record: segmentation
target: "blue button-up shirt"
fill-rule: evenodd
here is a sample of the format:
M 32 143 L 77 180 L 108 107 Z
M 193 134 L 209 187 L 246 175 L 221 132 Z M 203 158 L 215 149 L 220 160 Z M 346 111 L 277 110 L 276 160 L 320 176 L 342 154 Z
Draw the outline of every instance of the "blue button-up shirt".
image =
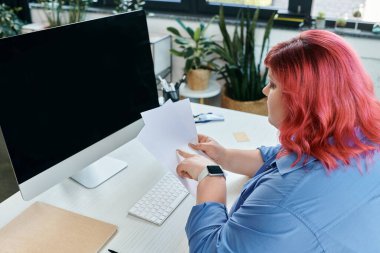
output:
M 380 153 L 376 152 L 371 160 L 365 159 L 353 160 L 349 166 L 340 165 L 337 169 L 332 172 L 328 173 L 319 161 L 312 157 L 298 162 L 295 166 L 291 167 L 296 158 L 295 153 L 276 159 L 280 146 L 276 147 L 261 147 L 260 151 L 265 162 L 260 172 L 246 183 L 238 199 L 228 215 L 225 205 L 218 203 L 208 202 L 194 206 L 190 214 L 186 227 L 191 252 L 234 252 L 238 253 L 251 252 L 292 252 L 332 252 L 336 253 L 363 252 L 380 252 Z

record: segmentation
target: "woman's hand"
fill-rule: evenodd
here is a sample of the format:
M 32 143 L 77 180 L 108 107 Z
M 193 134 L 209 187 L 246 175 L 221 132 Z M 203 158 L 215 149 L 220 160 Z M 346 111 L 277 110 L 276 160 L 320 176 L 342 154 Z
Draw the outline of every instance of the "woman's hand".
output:
M 226 163 L 225 159 L 226 157 L 226 149 L 213 139 L 212 138 L 205 135 L 199 134 L 198 135 L 198 144 L 191 144 L 190 142 L 189 146 L 195 150 L 199 150 L 202 151 L 216 163 L 222 165 L 222 167 L 225 167 Z
M 197 205 L 205 202 L 218 202 L 224 204 L 226 203 L 226 182 L 224 177 L 206 177 L 198 184 L 197 189 Z M 211 165 L 216 164 L 212 160 L 203 156 L 196 154 L 192 154 L 185 152 L 181 150 L 177 150 L 178 155 L 182 156 L 184 158 L 177 166 L 176 170 L 179 176 L 187 178 L 197 180 L 200 173 L 207 165 Z
M 189 144 L 189 146 L 195 150 L 199 150 L 203 152 L 216 163 L 220 165 L 225 169 L 232 172 L 252 177 L 262 165 L 264 163 L 260 152 L 258 149 L 252 150 L 226 149 L 213 139 L 205 135 L 199 134 L 198 137 L 198 144 Z
M 210 159 L 207 158 L 200 155 L 187 153 L 181 150 L 177 150 L 178 155 L 182 156 L 184 159 L 178 164 L 176 169 L 179 176 L 186 178 L 197 180 L 200 173 L 207 165 L 212 165 L 216 163 Z

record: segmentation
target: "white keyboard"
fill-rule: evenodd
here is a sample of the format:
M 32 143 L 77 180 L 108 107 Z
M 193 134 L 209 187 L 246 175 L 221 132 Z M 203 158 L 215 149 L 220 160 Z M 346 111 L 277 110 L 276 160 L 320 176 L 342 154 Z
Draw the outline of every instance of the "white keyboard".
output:
M 148 221 L 156 224 L 161 225 L 175 209 L 184 199 L 189 193 L 179 180 L 170 172 L 168 172 L 151 189 L 129 210 L 129 214 L 130 214 Z

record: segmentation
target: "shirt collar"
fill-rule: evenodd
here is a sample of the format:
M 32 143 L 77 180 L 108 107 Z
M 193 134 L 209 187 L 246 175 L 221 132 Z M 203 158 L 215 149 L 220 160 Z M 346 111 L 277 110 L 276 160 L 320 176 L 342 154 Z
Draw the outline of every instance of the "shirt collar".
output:
M 297 160 L 297 156 L 295 153 L 291 153 L 276 159 L 273 163 L 276 163 L 278 170 L 281 175 L 284 175 L 288 173 L 299 169 L 316 160 L 313 156 L 309 156 L 303 155 L 300 160 L 301 161 L 297 162 L 292 168 L 292 163 Z

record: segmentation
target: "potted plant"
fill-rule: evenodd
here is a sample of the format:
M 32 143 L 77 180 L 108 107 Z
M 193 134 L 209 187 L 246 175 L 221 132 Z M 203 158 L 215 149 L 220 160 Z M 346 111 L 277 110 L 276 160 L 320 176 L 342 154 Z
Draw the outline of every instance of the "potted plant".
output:
M 326 22 L 325 13 L 323 12 L 318 12 L 318 14 L 315 20 L 315 25 L 317 29 L 324 29 L 325 27 Z
M 358 29 L 358 24 L 361 17 L 362 19 L 363 5 L 364 4 L 360 4 L 358 9 L 355 9 L 352 14 L 355 20 L 355 25 L 354 30 L 360 32 Z
M 337 28 L 341 28 L 345 27 L 347 23 L 347 19 L 345 18 L 337 18 L 335 24 L 335 25 Z
M 17 35 L 21 33 L 22 26 L 25 24 L 20 20 L 16 14 L 16 12 L 21 10 L 22 9 L 18 8 L 13 9 L 3 3 L 4 4 L 0 4 L 0 38 Z
M 380 23 L 375 23 L 373 26 L 372 31 L 374 34 L 380 34 Z
M 121 13 L 133 11 L 138 10 L 142 10 L 144 5 L 145 5 L 145 1 L 143 0 L 114 0 L 114 2 L 116 6 L 113 12 L 116 14 L 117 13 Z
M 174 42 L 179 46 L 179 50 L 173 49 L 169 50 L 172 54 L 178 57 L 183 57 L 185 60 L 184 73 L 186 74 L 187 84 L 191 90 L 203 90 L 207 88 L 209 79 L 211 74 L 211 70 L 215 68 L 214 59 L 211 55 L 216 44 L 212 39 L 212 36 L 206 36 L 206 31 L 211 23 L 212 23 L 214 19 L 213 17 L 207 25 L 201 22 L 199 26 L 194 29 L 185 25 L 180 19 L 176 19 L 177 23 L 185 30 L 188 36 L 183 36 L 175 27 L 168 27 L 167 30 L 174 35 Z
M 223 60 L 224 64 L 218 67 L 217 71 L 225 82 L 225 88 L 222 94 L 222 107 L 254 113 L 263 115 L 267 115 L 266 98 L 262 91 L 266 84 L 266 80 L 268 69 L 263 66 L 263 58 L 269 47 L 269 37 L 273 24 L 275 13 L 271 16 L 266 25 L 259 56 L 255 53 L 256 37 L 255 33 L 257 21 L 259 16 L 259 8 L 255 11 L 252 17 L 248 10 L 242 10 L 238 16 L 239 21 L 234 30 L 232 39 L 227 31 L 225 21 L 223 6 L 221 6 L 219 13 L 219 26 L 223 39 L 223 45 L 217 45 L 213 51 Z
M 54 27 L 66 24 L 74 23 L 85 20 L 85 14 L 88 4 L 94 0 L 67 0 L 69 1 L 61 0 L 39 0 L 39 3 L 43 6 L 43 10 L 48 22 L 48 27 Z

